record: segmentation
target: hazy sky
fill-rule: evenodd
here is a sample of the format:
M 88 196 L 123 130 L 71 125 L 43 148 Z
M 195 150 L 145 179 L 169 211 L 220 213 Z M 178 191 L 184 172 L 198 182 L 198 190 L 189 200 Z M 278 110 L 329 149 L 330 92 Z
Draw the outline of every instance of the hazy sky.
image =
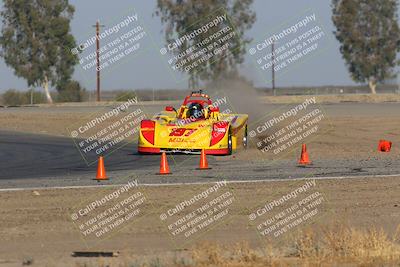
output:
M 289 25 L 291 20 L 296 21 L 309 7 L 316 14 L 319 25 L 323 26 L 326 37 L 330 40 L 326 46 L 317 56 L 309 58 L 295 67 L 289 69 L 284 75 L 278 75 L 276 82 L 277 86 L 330 85 L 346 85 L 353 84 L 339 52 L 339 44 L 332 34 L 333 26 L 331 19 L 330 0 L 255 0 L 252 8 L 256 11 L 257 19 L 251 30 L 247 32 L 247 36 L 253 38 L 255 44 L 265 39 L 269 33 L 283 25 Z M 107 26 L 117 23 L 123 19 L 127 11 L 134 8 L 147 31 L 160 47 L 164 44 L 163 39 L 162 27 L 159 17 L 153 16 L 156 5 L 156 0 L 70 0 L 71 4 L 75 6 L 76 10 L 71 24 L 73 33 L 78 42 L 82 42 L 94 33 L 93 23 L 98 19 Z M 187 88 L 187 83 L 183 80 L 178 81 L 171 76 L 158 50 L 153 47 L 134 57 L 126 59 L 123 64 L 119 64 L 105 74 L 102 80 L 102 89 L 153 88 Z M 245 62 L 241 67 L 241 73 L 251 80 L 258 86 L 271 86 L 263 75 L 269 76 L 268 72 L 262 73 L 258 70 L 254 60 L 247 53 Z M 14 76 L 12 70 L 5 65 L 4 61 L 0 58 L 0 73 L 1 77 L 0 92 L 10 88 L 25 89 L 27 85 L 25 81 Z M 80 81 L 87 89 L 91 90 L 95 88 L 95 70 L 87 71 L 84 78 L 80 74 L 83 70 L 77 65 L 74 78 Z M 182 79 L 185 76 L 179 75 Z

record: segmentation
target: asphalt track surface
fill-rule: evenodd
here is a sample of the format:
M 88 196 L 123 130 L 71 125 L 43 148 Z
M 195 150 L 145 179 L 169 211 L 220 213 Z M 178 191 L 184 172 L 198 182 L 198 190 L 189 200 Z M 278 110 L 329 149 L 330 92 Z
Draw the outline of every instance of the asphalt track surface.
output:
M 96 176 L 96 163 L 88 166 L 82 158 L 79 152 L 73 142 L 70 138 L 5 131 L 0 131 L 0 188 L 16 184 L 24 184 L 28 185 L 36 184 L 40 181 L 48 181 L 48 183 L 42 183 L 43 186 L 52 186 L 59 183 L 75 184 L 81 181 L 89 181 Z M 116 177 L 126 179 L 132 175 L 147 174 L 156 174 L 158 170 L 160 158 L 158 155 L 141 155 L 137 153 L 136 143 L 127 143 L 121 148 L 117 150 L 105 158 L 107 175 L 115 181 L 119 181 Z M 174 165 L 175 162 L 184 161 L 186 166 L 196 167 L 198 157 L 193 157 L 189 155 L 178 155 L 174 154 L 172 159 L 170 159 L 170 165 Z M 212 158 L 208 160 L 212 163 Z
M 96 164 L 88 166 L 82 158 L 79 152 L 70 138 L 22 133 L 6 131 L 0 131 L 0 180 L 17 179 L 24 179 L 50 177 L 64 177 L 91 174 L 96 171 Z M 137 153 L 136 144 L 130 143 L 113 153 L 112 156 L 106 158 L 107 170 L 111 171 L 130 170 L 137 168 L 145 169 L 147 167 L 156 166 L 160 158 L 153 155 L 142 156 Z M 180 157 L 180 155 L 176 155 L 173 157 Z
M 34 178 L 41 177 L 61 176 L 76 175 L 91 171 L 82 159 L 78 151 L 73 144 L 72 140 L 68 138 L 12 132 L 0 131 L 0 169 L 2 170 L 0 174 L 0 179 Z M 138 156 L 133 154 L 134 150 L 127 148 L 121 150 L 110 158 L 108 163 L 116 170 L 126 169 L 136 160 Z M 145 164 L 145 159 L 141 164 Z
M 108 177 L 112 178 L 108 181 L 102 181 L 101 184 L 120 184 L 136 178 L 142 183 L 150 184 L 171 183 L 213 182 L 223 179 L 230 181 L 290 179 L 306 177 L 331 177 L 389 175 L 400 174 L 400 165 L 391 159 L 377 159 L 371 158 L 359 161 L 340 160 L 332 161 L 319 160 L 312 165 L 304 168 L 297 166 L 296 161 L 280 160 L 273 164 L 266 164 L 262 162 L 249 162 L 222 160 L 212 156 L 207 157 L 212 170 L 202 171 L 196 170 L 199 155 L 168 155 L 172 175 L 162 176 L 156 175 L 160 159 L 158 155 L 140 155 L 136 153 L 135 144 L 128 144 L 105 159 Z M 0 188 L 42 187 L 93 185 L 100 184 L 96 181 L 92 180 L 96 173 L 96 164 L 87 167 L 70 138 L 54 137 L 0 131 Z
M 156 155 L 139 155 L 136 150 L 136 143 L 130 143 L 105 158 L 107 173 L 111 180 L 102 182 L 102 184 L 120 184 L 132 179 L 137 179 L 142 183 L 150 184 L 208 182 L 218 181 L 222 179 L 234 181 L 277 179 L 290 179 L 306 177 L 332 177 L 355 176 L 393 175 L 400 174 L 399 157 L 394 158 L 381 158 L 377 160 L 373 157 L 362 159 L 329 161 L 323 159 L 316 161 L 314 165 L 303 168 L 298 167 L 296 161 L 280 160 L 272 164 L 265 164 L 265 162 L 247 162 L 231 159 L 223 160 L 219 157 L 209 156 L 208 160 L 213 169 L 206 171 L 196 171 L 199 159 L 199 155 L 169 155 L 169 162 L 173 175 L 162 176 L 156 175 L 159 167 L 160 156 Z M 71 186 L 96 185 L 97 181 L 92 180 L 96 173 L 96 164 L 89 166 L 84 162 L 73 142 L 70 138 L 12 132 L 0 130 L 0 188 Z M 394 105 L 383 104 L 373 106 L 374 112 L 384 114 L 400 111 L 398 104 Z M 331 109 L 337 113 L 348 114 L 344 105 L 326 105 L 327 110 Z M 369 105 L 359 105 L 358 116 L 368 116 Z M 354 114 L 354 103 L 352 105 Z

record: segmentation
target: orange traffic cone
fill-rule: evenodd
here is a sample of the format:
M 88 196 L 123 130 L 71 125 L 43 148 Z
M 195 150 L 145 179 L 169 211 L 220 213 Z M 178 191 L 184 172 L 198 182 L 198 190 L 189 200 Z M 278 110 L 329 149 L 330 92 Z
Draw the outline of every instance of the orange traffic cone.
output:
M 95 180 L 99 181 L 104 180 L 108 180 L 108 177 L 106 175 L 106 171 L 105 169 L 103 156 L 100 156 L 98 161 L 98 165 L 96 178 Z
M 162 152 L 160 166 L 160 172 L 157 174 L 162 175 L 171 174 L 169 168 L 167 160 L 166 153 L 164 152 Z
M 202 148 L 200 160 L 200 164 L 199 168 L 196 169 L 199 170 L 211 169 L 210 167 L 209 169 L 208 162 L 206 156 L 205 150 L 203 149 Z
M 378 151 L 381 152 L 390 152 L 392 144 L 392 142 L 385 140 L 380 140 L 378 146 Z
M 306 144 L 302 144 L 302 148 L 301 155 L 300 159 L 298 163 L 302 165 L 306 165 L 311 164 L 311 161 L 310 161 L 308 153 L 307 154 Z

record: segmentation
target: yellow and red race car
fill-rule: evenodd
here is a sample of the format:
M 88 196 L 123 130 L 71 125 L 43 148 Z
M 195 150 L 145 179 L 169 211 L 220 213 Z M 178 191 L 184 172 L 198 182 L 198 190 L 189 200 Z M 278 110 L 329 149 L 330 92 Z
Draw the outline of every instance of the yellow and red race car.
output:
M 229 155 L 239 147 L 247 148 L 247 128 L 248 114 L 238 114 L 220 113 L 218 103 L 213 104 L 209 96 L 205 94 L 200 90 L 192 93 L 185 98 L 183 103 L 178 110 L 168 105 L 164 111 L 154 115 L 152 119 L 142 120 L 138 142 L 138 153 L 145 153 L 175 152 L 192 153 L 199 153 L 203 148 L 207 154 L 222 155 Z

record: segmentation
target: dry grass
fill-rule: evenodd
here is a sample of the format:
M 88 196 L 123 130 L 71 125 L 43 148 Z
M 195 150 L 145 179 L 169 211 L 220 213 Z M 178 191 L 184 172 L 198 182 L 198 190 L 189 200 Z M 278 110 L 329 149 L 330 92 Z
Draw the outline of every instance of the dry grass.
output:
M 246 243 L 240 243 L 229 246 L 223 246 L 215 243 L 205 242 L 197 244 L 189 251 L 177 254 L 173 257 L 157 257 L 149 259 L 129 259 L 117 266 L 142 267 L 165 267 L 169 266 L 186 267 L 252 267 L 289 266 L 398 266 L 400 262 L 400 244 L 398 243 L 400 235 L 400 224 L 395 235 L 391 238 L 382 230 L 374 228 L 364 230 L 338 225 L 323 230 L 318 234 L 312 229 L 299 232 L 292 240 L 287 243 L 285 248 L 269 246 L 262 249 L 253 249 Z M 109 266 L 105 261 L 99 261 L 94 264 L 76 264 L 80 267 L 99 266 Z
M 367 230 L 361 230 L 341 225 L 338 225 L 330 229 L 323 230 L 322 238 L 318 238 L 314 232 L 310 230 L 302 232 L 295 242 L 297 256 L 305 261 L 316 263 L 350 263 L 362 266 L 390 265 L 400 262 L 400 246 L 398 242 L 399 229 L 393 237 L 391 237 L 381 229 L 372 228 Z
M 107 259 L 100 259 L 93 261 L 81 261 L 76 263 L 76 267 L 105 267 L 109 266 L 132 267 L 167 267 L 171 266 L 182 267 L 264 267 L 287 266 L 360 266 L 366 267 L 373 266 L 400 266 L 400 246 L 399 242 L 400 232 L 400 224 L 395 234 L 391 237 L 381 229 L 374 228 L 363 230 L 341 225 L 337 225 L 317 232 L 310 228 L 299 233 L 284 245 L 279 247 L 270 245 L 262 249 L 253 249 L 245 242 L 227 246 L 209 242 L 201 242 L 188 251 L 178 252 L 173 256 L 160 255 L 151 257 L 131 257 L 119 258 L 117 262 L 110 263 Z

